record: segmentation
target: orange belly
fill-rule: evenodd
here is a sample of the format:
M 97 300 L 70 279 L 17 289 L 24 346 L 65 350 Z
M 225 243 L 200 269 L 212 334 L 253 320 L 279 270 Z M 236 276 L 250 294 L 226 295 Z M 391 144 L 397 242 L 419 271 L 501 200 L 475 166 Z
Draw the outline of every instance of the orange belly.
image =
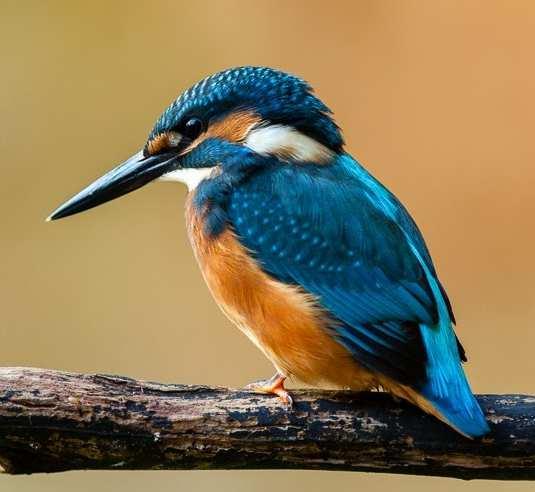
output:
M 295 377 L 309 384 L 324 383 L 338 387 L 361 389 L 367 389 L 379 385 L 376 377 L 358 364 L 347 350 L 333 338 L 329 331 L 329 321 L 327 313 L 319 307 L 314 298 L 297 287 L 284 284 L 275 280 L 262 271 L 256 262 L 239 242 L 232 231 L 228 228 L 215 239 L 208 238 L 204 231 L 202 221 L 191 203 L 192 194 L 189 195 L 186 207 L 186 215 L 190 239 L 203 275 L 212 294 L 222 310 L 263 352 L 283 375 Z

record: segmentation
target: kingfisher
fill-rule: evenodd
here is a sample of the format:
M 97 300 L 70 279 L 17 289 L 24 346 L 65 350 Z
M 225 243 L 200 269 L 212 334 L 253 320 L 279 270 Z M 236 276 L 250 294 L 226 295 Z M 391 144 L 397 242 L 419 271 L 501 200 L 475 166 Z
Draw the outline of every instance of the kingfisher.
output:
M 186 90 L 160 115 L 141 150 L 54 210 L 48 221 L 76 214 L 126 194 L 158 179 L 184 182 L 189 189 L 185 209 L 188 235 L 203 276 L 221 311 L 271 360 L 276 372 L 272 378 L 246 386 L 251 391 L 277 395 L 288 406 L 293 402 L 283 383 L 291 377 L 316 386 L 328 386 L 360 391 L 381 389 L 408 401 L 470 438 L 482 437 L 490 430 L 461 365 L 467 357 L 454 331 L 455 316 L 420 230 L 402 203 L 345 150 L 343 137 L 330 109 L 316 96 L 310 85 L 299 77 L 271 68 L 246 66 L 214 73 Z

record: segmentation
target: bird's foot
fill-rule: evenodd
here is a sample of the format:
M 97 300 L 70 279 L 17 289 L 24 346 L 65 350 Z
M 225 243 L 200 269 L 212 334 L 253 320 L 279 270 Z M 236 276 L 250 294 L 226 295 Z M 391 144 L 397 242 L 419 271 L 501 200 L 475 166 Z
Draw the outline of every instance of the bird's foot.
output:
M 291 408 L 293 404 L 293 400 L 291 396 L 284 387 L 284 382 L 287 377 L 277 373 L 272 378 L 255 382 L 245 386 L 245 389 L 253 392 L 265 394 L 272 394 L 277 395 L 284 404 Z

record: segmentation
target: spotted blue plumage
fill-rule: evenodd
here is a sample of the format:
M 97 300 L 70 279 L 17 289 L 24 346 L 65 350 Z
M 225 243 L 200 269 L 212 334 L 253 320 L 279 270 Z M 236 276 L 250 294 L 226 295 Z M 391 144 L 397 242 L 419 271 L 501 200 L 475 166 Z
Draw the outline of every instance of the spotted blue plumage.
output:
M 296 285 L 313 294 L 334 319 L 333 334 L 369 370 L 378 371 L 412 387 L 429 399 L 452 424 L 468 435 L 482 435 L 487 429 L 482 413 L 470 390 L 461 366 L 460 355 L 452 325 L 451 308 L 438 279 L 423 238 L 406 210 L 394 196 L 347 154 L 340 154 L 330 165 L 316 166 L 279 163 L 265 166 L 234 187 L 228 198 L 228 217 L 239 239 L 252 253 L 264 270 L 279 281 Z

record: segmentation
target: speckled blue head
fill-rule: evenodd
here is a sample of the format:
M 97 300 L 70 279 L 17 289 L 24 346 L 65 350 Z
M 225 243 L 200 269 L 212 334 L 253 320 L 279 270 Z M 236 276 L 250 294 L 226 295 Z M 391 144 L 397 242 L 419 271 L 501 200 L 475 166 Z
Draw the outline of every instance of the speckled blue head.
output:
M 313 138 L 335 152 L 339 152 L 344 144 L 340 130 L 331 117 L 332 111 L 314 95 L 310 85 L 296 76 L 266 67 L 245 66 L 226 70 L 207 77 L 182 93 L 164 112 L 157 121 L 150 135 L 149 140 L 161 133 L 175 129 L 192 117 L 199 117 L 207 121 L 216 118 L 222 118 L 225 114 L 238 110 L 250 110 L 255 112 L 265 121 L 272 124 L 284 124 L 295 128 L 302 133 Z
M 271 68 L 247 66 L 229 69 L 207 77 L 182 93 L 160 116 L 151 132 L 143 150 L 93 183 L 57 209 L 49 218 L 56 219 L 77 213 L 128 193 L 158 178 L 183 181 L 193 190 L 201 181 L 205 185 L 198 198 L 216 202 L 253 170 L 277 161 L 323 165 L 328 164 L 343 151 L 343 140 L 340 130 L 332 118 L 330 109 L 314 95 L 311 86 L 300 78 Z M 218 173 L 212 173 L 214 167 L 220 168 Z

